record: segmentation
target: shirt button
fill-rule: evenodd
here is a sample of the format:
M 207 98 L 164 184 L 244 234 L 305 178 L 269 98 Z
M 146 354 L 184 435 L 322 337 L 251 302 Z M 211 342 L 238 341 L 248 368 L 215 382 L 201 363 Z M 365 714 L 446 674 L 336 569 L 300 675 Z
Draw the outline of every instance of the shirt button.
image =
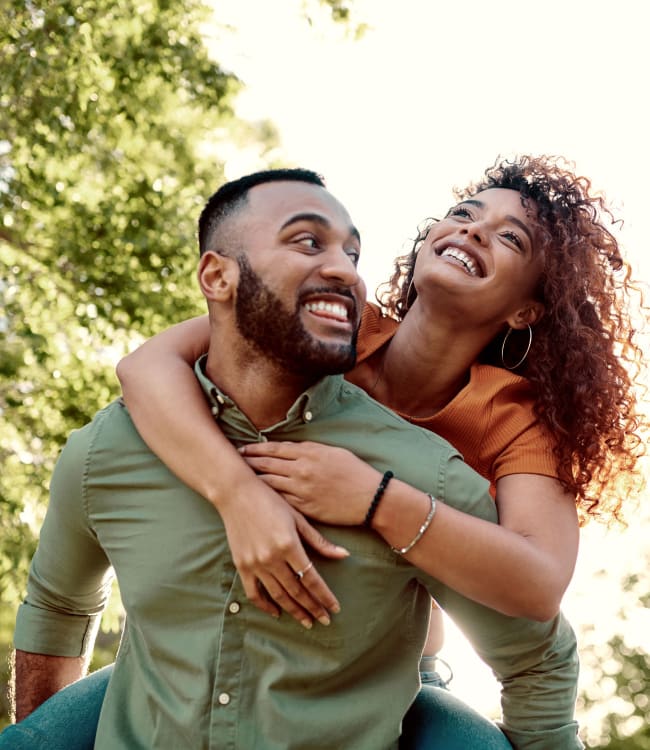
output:
M 308 410 L 304 414 L 304 419 L 306 422 L 310 422 L 313 418 L 313 416 L 312 412 Z
M 218 396 L 217 394 L 217 399 L 218 403 L 222 405 L 225 403 L 225 399 L 219 394 Z
M 218 697 L 218 702 L 222 705 L 228 705 L 230 701 L 230 697 L 229 694 L 225 693 L 220 693 Z
M 229 604 L 228 608 L 230 613 L 235 614 L 237 614 L 240 610 L 240 604 L 237 602 L 233 602 Z
M 211 413 L 215 416 L 219 416 L 219 412 L 220 412 L 219 408 L 216 406 L 212 406 L 211 409 Z

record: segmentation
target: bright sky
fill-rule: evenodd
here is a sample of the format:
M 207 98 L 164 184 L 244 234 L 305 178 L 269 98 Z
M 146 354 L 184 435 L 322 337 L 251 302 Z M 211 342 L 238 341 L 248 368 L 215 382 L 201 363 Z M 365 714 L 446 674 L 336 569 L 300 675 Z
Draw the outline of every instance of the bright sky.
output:
M 346 204 L 363 236 L 362 272 L 371 290 L 389 275 L 392 258 L 401 252 L 421 219 L 444 212 L 453 201 L 451 188 L 475 179 L 500 155 L 523 153 L 562 155 L 572 160 L 612 202 L 626 222 L 621 236 L 640 278 L 650 281 L 650 262 L 645 240 L 646 183 L 650 168 L 648 97 L 650 49 L 647 43 L 650 5 L 632 0 L 548 0 L 538 3 L 515 0 L 469 0 L 443 3 L 414 0 L 355 0 L 356 17 L 371 27 L 361 41 L 347 40 L 342 31 L 321 19 L 311 28 L 299 15 L 301 0 L 214 0 L 218 22 L 231 24 L 237 32 L 211 31 L 218 60 L 231 67 L 247 85 L 238 107 L 243 117 L 272 119 L 281 133 L 283 159 L 324 173 L 331 191 Z M 605 534 L 595 527 L 584 532 L 580 564 L 565 608 L 576 628 L 593 623 L 598 631 L 594 639 L 604 641 L 616 630 L 627 630 L 631 641 L 650 631 L 648 613 L 630 612 L 631 623 L 615 618 L 620 601 L 618 580 L 627 571 L 638 569 L 643 544 L 640 519 L 623 534 Z M 480 662 L 465 659 L 459 635 L 451 628 L 445 654 L 455 669 L 454 691 L 488 712 L 495 707 L 495 690 Z M 261 166 L 254 153 L 229 159 L 229 178 Z M 593 578 L 600 568 L 607 568 L 610 574 Z

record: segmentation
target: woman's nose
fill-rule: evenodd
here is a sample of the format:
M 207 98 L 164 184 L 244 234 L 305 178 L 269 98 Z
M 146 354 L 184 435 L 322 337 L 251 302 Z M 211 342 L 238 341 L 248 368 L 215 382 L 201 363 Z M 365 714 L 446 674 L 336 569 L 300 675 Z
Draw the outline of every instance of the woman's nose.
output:
M 483 223 L 478 221 L 474 221 L 469 224 L 464 225 L 461 230 L 461 234 L 466 234 L 470 239 L 482 245 L 486 244 L 487 240 L 487 230 Z

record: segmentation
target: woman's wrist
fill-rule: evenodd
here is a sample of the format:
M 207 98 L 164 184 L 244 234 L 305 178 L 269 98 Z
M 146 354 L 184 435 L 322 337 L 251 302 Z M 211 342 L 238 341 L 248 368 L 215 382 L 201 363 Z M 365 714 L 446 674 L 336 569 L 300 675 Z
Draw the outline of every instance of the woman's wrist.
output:
M 207 472 L 202 476 L 203 487 L 201 493 L 218 511 L 222 511 L 232 504 L 237 504 L 239 499 L 253 493 L 255 488 L 261 481 L 254 472 L 245 462 L 239 454 L 235 452 L 233 456 L 223 456 L 219 463 L 219 468 L 216 475 L 210 476 Z
M 394 477 L 393 471 L 389 470 L 383 474 L 382 479 L 381 479 L 366 513 L 363 523 L 365 527 L 372 528 L 372 521 L 390 480 Z
M 386 488 L 381 502 L 374 515 L 372 526 L 384 539 L 391 547 L 399 549 L 410 542 L 418 532 L 430 511 L 431 503 L 429 495 L 401 481 L 395 476 Z

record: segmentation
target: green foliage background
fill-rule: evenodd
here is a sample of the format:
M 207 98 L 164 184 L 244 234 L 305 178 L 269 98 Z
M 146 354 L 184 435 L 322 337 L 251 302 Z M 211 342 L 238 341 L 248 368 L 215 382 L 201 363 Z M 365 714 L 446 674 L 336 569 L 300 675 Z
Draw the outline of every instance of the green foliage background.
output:
M 8 720 L 5 689 L 14 619 L 47 501 L 48 482 L 57 456 L 70 431 L 88 421 L 97 409 L 119 394 L 113 365 L 137 337 L 148 336 L 173 322 L 204 310 L 194 279 L 196 257 L 195 224 L 202 204 L 223 179 L 225 148 L 257 146 L 261 163 L 271 163 L 278 139 L 272 124 L 243 122 L 233 112 L 233 99 L 242 86 L 235 74 L 222 68 L 208 53 L 201 32 L 209 22 L 213 38 L 219 27 L 211 11 L 199 0 L 4 0 L 0 7 L 0 711 L 0 729 Z M 618 639 L 609 644 L 608 664 L 618 691 L 628 702 L 632 713 L 646 722 L 631 739 L 619 735 L 617 716 L 607 717 L 603 738 L 609 750 L 648 750 L 648 655 Z M 336 22 L 343 22 L 352 38 L 363 33 L 364 24 L 353 24 L 346 0 L 303 0 L 301 12 L 309 25 L 325 11 Z M 112 660 L 119 623 L 114 606 L 103 624 L 106 635 L 96 650 L 94 667 Z
M 0 624 L 4 654 L 8 649 L 16 604 L 23 592 L 25 577 L 47 501 L 48 478 L 68 433 L 89 420 L 98 408 L 119 394 L 113 366 L 135 335 L 147 336 L 172 322 L 204 310 L 194 279 L 196 260 L 195 222 L 202 204 L 224 178 L 219 151 L 222 145 L 259 143 L 261 154 L 274 145 L 274 130 L 266 123 L 243 123 L 234 116 L 231 103 L 241 83 L 209 58 L 200 32 L 210 13 L 198 0 L 103 0 L 32 2 L 9 0 L 0 9 L 0 402 L 2 421 L 0 429 Z
M 113 365 L 137 336 L 148 336 L 175 321 L 205 310 L 194 280 L 197 254 L 194 228 L 202 204 L 223 180 L 224 148 L 256 146 L 261 164 L 269 163 L 278 138 L 271 122 L 246 123 L 234 115 L 232 103 L 241 85 L 235 74 L 222 68 L 208 53 L 202 33 L 208 23 L 218 41 L 219 25 L 211 9 L 198 0 L 6 0 L 0 6 L 0 457 L 0 683 L 6 683 L 13 622 L 46 505 L 49 479 L 57 456 L 70 431 L 83 425 L 101 406 L 119 394 Z M 348 3 L 343 0 L 321 0 L 302 5 L 305 22 L 313 23 L 309 15 L 323 9 L 333 19 L 360 33 L 350 22 Z M 6 692 L 1 684 L 0 727 L 7 721 Z M 109 631 L 118 627 L 114 610 L 102 627 Z M 97 658 L 96 665 L 112 657 L 111 649 Z

